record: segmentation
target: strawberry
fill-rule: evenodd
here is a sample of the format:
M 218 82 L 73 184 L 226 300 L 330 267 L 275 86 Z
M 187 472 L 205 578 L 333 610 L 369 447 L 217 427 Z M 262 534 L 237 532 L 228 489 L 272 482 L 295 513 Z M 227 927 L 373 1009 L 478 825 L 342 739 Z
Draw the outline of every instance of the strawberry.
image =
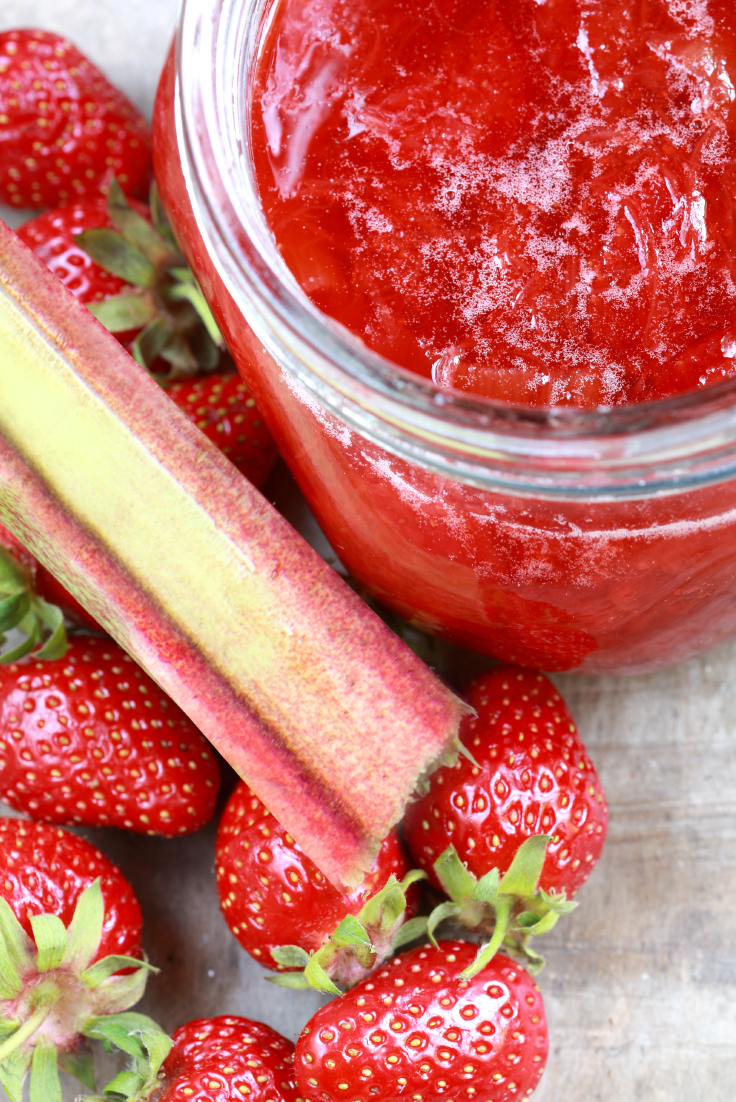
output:
M 0 819 L 0 949 L 2 956 L 0 984 L 0 1080 L 11 1102 L 20 1102 L 26 1073 L 31 1072 L 31 1098 L 51 1102 L 62 1102 L 56 1062 L 94 1089 L 92 1062 L 83 1038 L 111 1039 L 132 1016 L 122 1013 L 142 996 L 150 966 L 138 959 L 141 928 L 141 912 L 131 888 L 115 866 L 89 843 L 62 830 L 42 824 Z
M 150 181 L 150 134 L 145 120 L 128 99 L 72 44 L 55 33 L 30 29 L 19 29 L 0 33 L 0 200 L 16 207 L 53 207 L 99 193 L 115 175 L 127 194 L 144 197 Z
M 213 814 L 219 781 L 219 767 L 208 742 L 180 710 L 115 642 L 95 638 L 78 637 L 71 640 L 64 658 L 38 662 L 34 657 L 0 667 L 0 796 L 13 807 L 47 822 L 120 827 L 138 832 L 168 836 L 189 833 L 204 825 Z
M 395 830 L 384 840 L 373 867 L 358 888 L 341 891 L 329 882 L 294 840 L 273 817 L 245 782 L 240 782 L 220 819 L 216 844 L 216 874 L 222 912 L 232 932 L 246 951 L 266 967 L 288 973 L 273 980 L 285 986 L 313 986 L 336 993 L 336 984 L 352 984 L 380 965 L 397 945 L 416 936 L 416 924 L 409 921 L 416 910 L 415 892 L 405 893 L 415 879 Z M 305 975 L 290 970 L 306 970 Z
M 460 737 L 471 757 L 461 756 L 453 768 L 440 768 L 432 777 L 427 793 L 409 805 L 405 817 L 406 840 L 415 862 L 426 871 L 436 887 L 442 887 L 432 865 L 451 843 L 466 867 L 479 878 L 494 867 L 502 874 L 508 870 L 522 841 L 543 833 L 551 837 L 539 883 L 542 890 L 574 894 L 588 877 L 602 850 L 607 826 L 607 804 L 598 776 L 579 736 L 573 718 L 553 683 L 540 673 L 505 665 L 495 667 L 469 683 L 465 698 L 478 714 L 462 718 Z
M 412 1099 L 416 1102 L 436 1102 L 439 1098 L 507 1102 L 531 1095 L 542 1075 L 549 1047 L 542 997 L 525 969 L 503 956 L 497 956 L 473 980 L 461 979 L 461 970 L 473 960 L 474 945 L 454 941 L 420 947 L 390 960 L 385 968 L 317 1012 L 303 1030 L 296 1047 L 294 1067 L 301 1095 L 308 1102 L 367 1102 Z
M 145 368 L 156 374 L 175 403 L 257 487 L 263 484 L 277 458 L 277 449 L 246 386 L 235 372 L 222 370 L 221 337 L 201 291 L 174 242 L 154 187 L 150 207 L 128 202 L 113 179 L 107 200 L 97 196 L 40 215 L 19 228 L 18 236 L 118 338 Z M 190 376 L 218 369 L 215 374 L 192 381 Z
M 546 933 L 576 905 L 569 900 L 589 875 L 603 848 L 607 823 L 607 805 L 600 783 L 568 710 L 554 686 L 543 674 L 501 665 L 472 681 L 466 697 L 477 714 L 462 719 L 460 736 L 469 756 L 460 757 L 454 767 L 439 769 L 432 777 L 427 792 L 408 807 L 405 819 L 406 839 L 415 860 L 451 901 L 438 905 L 427 923 L 430 939 L 440 921 L 451 918 L 489 937 L 465 976 L 477 974 L 502 945 L 525 957 L 531 970 L 538 971 L 545 961 L 530 945 L 530 938 Z
M 131 887 L 116 867 L 95 847 L 84 839 L 59 828 L 42 823 L 0 817 L 0 896 L 8 903 L 28 935 L 32 935 L 31 916 L 49 912 L 58 916 L 65 925 L 69 924 L 82 892 L 99 878 L 104 902 L 105 920 L 96 958 L 112 954 L 139 957 L 142 922 L 140 907 Z
M 178 1102 L 191 1098 L 201 1102 L 258 1102 L 299 1102 L 293 1071 L 293 1044 L 268 1026 L 242 1017 L 224 1016 L 190 1021 L 172 1034 L 170 1052 L 161 1064 L 148 1053 L 149 1058 L 136 1061 L 132 1070 L 117 1079 L 117 1083 L 122 1089 L 118 1093 L 115 1080 L 106 1087 L 103 1102 L 112 1102 L 119 1098 L 129 1102 Z

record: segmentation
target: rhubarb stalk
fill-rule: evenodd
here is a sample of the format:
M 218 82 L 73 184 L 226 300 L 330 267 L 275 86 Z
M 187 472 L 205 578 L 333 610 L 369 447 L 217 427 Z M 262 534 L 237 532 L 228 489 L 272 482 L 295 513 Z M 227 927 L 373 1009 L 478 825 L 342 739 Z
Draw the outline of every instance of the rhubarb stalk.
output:
M 352 883 L 368 865 L 422 775 L 454 758 L 462 705 L 174 406 L 164 392 L 16 237 L 0 222 L 0 517 L 186 712 L 332 880 Z

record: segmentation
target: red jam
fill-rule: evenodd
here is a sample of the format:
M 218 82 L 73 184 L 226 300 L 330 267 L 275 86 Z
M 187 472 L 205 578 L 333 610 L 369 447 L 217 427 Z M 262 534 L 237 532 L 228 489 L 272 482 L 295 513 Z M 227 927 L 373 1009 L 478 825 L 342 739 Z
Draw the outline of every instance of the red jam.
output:
M 360 336 L 369 347 L 438 384 L 526 404 L 591 407 L 636 402 L 680 393 L 736 375 L 736 6 L 733 0 L 283 0 L 277 7 L 259 64 L 253 126 L 257 173 L 266 215 L 288 265 L 315 304 Z
M 312 299 L 382 353 L 438 382 L 532 403 L 622 403 L 699 387 L 734 373 L 736 296 L 731 277 L 734 225 L 735 0 L 279 0 L 262 50 L 254 108 L 255 157 L 265 210 L 286 260 Z M 429 631 L 501 659 L 553 670 L 638 673 L 686 659 L 736 634 L 736 479 L 625 499 L 523 497 L 454 481 L 379 447 L 313 401 L 258 337 L 254 304 L 243 292 L 231 293 L 206 245 L 183 171 L 188 149 L 178 146 L 173 52 L 160 85 L 154 129 L 155 173 L 185 251 L 204 287 L 233 355 L 329 541 L 355 578 L 391 609 Z

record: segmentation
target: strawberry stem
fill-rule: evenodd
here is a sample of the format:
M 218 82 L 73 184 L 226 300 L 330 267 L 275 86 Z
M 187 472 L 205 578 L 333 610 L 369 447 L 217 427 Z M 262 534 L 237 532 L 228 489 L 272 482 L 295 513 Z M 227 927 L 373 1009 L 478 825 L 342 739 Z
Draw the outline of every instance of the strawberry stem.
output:
M 488 964 L 504 942 L 508 929 L 514 905 L 514 900 L 512 896 L 499 895 L 495 908 L 495 916 L 496 922 L 493 934 L 490 940 L 481 947 L 472 964 L 461 973 L 461 981 L 466 981 L 472 978 Z
M 562 893 L 546 892 L 538 887 L 550 838 L 546 835 L 535 835 L 525 840 L 518 849 L 511 864 L 502 877 L 498 869 L 491 869 L 479 879 L 463 864 L 453 845 L 448 846 L 434 864 L 434 870 L 450 901 L 439 904 L 428 918 L 427 931 L 430 941 L 437 947 L 434 931 L 446 919 L 455 919 L 465 926 L 483 933 L 492 932 L 490 939 L 480 947 L 476 959 L 463 973 L 463 980 L 471 979 L 486 965 L 501 946 L 505 944 L 511 953 L 524 957 L 526 965 L 533 974 L 543 967 L 545 959 L 529 947 L 529 940 L 551 930 L 561 916 L 570 913 L 577 905 Z
M 0 1046 L 0 1064 L 17 1050 L 36 1032 L 50 1014 L 56 1000 L 50 999 L 44 1001 L 18 1030 Z
M 288 968 L 304 968 L 299 974 L 291 972 L 267 978 L 269 982 L 286 988 L 305 989 L 309 987 L 335 995 L 343 994 L 337 984 L 350 987 L 377 968 L 403 941 L 424 935 L 427 927 L 426 919 L 420 918 L 404 924 L 407 901 L 406 893 L 412 884 L 427 877 L 422 870 L 412 870 L 400 882 L 393 873 L 382 889 L 369 898 L 357 915 L 347 915 L 324 945 L 310 956 L 298 946 L 288 945 L 277 947 L 270 952 L 276 964 Z

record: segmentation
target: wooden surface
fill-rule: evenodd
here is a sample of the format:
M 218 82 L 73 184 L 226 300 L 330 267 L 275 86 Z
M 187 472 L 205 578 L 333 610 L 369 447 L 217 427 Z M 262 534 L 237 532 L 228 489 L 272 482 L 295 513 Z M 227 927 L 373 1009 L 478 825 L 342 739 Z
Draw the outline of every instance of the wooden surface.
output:
M 549 1013 L 551 1060 L 534 1102 L 731 1102 L 736 1084 L 736 717 L 734 681 L 736 643 L 687 664 L 649 677 L 620 679 L 556 677 L 601 774 L 611 805 L 611 825 L 604 857 L 580 895 L 580 908 L 547 939 L 548 966 L 539 979 Z M 85 833 L 121 867 L 138 892 L 145 918 L 144 942 L 151 959 L 161 968 L 140 1008 L 171 1028 L 195 1016 L 238 1013 L 264 1020 L 293 1038 L 321 1000 L 319 996 L 279 990 L 264 982 L 264 972 L 240 949 L 219 915 L 213 875 L 215 829 L 213 825 L 189 839 L 166 841 L 104 831 Z M 150 109 L 157 73 L 173 28 L 176 0 L 2 0 L 0 30 L 29 24 L 62 31 L 74 39 L 145 109 Z M 309 513 L 283 477 L 271 487 L 288 516 L 316 540 Z M 68 1080 L 64 1099 L 73 1100 L 77 1090 Z M 455 673 L 465 660 L 449 656 Z

